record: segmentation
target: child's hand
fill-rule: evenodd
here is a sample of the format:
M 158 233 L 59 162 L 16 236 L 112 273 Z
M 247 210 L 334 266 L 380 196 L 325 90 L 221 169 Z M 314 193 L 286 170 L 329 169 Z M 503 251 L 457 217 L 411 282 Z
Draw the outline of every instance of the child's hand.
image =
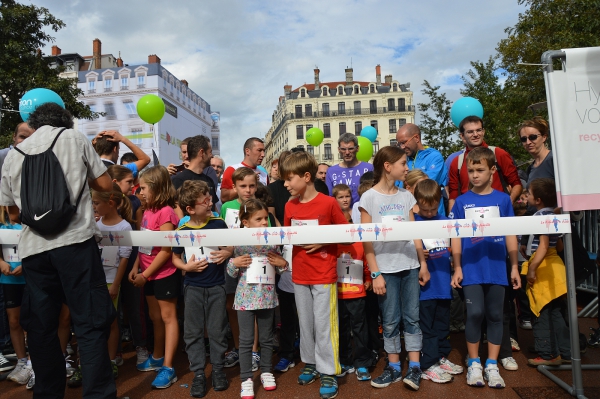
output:
M 372 283 L 373 285 L 373 291 L 378 295 L 384 295 L 386 292 L 386 285 L 385 280 L 382 275 L 380 275 L 374 279 Z
M 109 294 L 112 300 L 116 299 L 119 293 L 119 291 L 120 285 L 116 284 L 113 283 L 110 287 L 109 290 Z
M 135 275 L 133 281 L 132 280 L 133 285 L 139 288 L 143 287 L 146 284 L 147 280 L 143 275 L 142 273 L 139 273 Z
M 240 256 L 233 259 L 233 265 L 238 268 L 246 268 L 250 266 L 252 262 L 252 258 L 250 255 L 246 254 Z
M 186 264 L 184 270 L 190 272 L 201 272 L 205 270 L 208 266 L 209 263 L 206 259 L 198 260 L 195 259 L 195 255 L 193 254 Z
M 422 286 L 424 286 L 429 282 L 430 278 L 430 274 L 427 268 L 421 268 L 419 272 L 419 284 Z
M 364 282 L 364 285 L 365 291 L 368 291 L 372 289 L 372 283 L 371 281 L 368 281 Z
M 528 272 L 526 277 L 528 284 L 532 285 L 535 283 L 536 279 L 536 271 L 530 267 L 529 266 Z M 512 279 L 512 274 L 511 277 Z
M 524 259 L 528 259 L 528 255 L 526 254 L 526 250 L 527 246 L 523 245 L 520 245 L 519 247 L 519 251 L 522 256 Z
M 521 288 L 521 278 L 517 268 L 513 268 L 511 272 L 511 283 L 514 289 L 516 290 Z
M 453 274 L 451 282 L 451 286 L 454 288 L 462 288 L 460 284 L 462 282 L 463 278 L 462 268 L 455 268 L 454 274 Z
M 22 274 L 22 266 L 18 266 L 9 273 L 10 275 L 17 276 L 21 276 Z
M 132 269 L 128 276 L 129 281 L 133 284 L 135 280 L 135 278 L 138 272 L 138 269 L 136 268 L 132 268 Z
M 10 273 L 10 266 L 6 261 L 2 260 L 0 260 L 0 272 L 4 275 L 8 276 Z
M 287 263 L 287 262 L 282 256 L 278 254 L 273 252 L 269 252 L 267 256 L 268 260 L 268 261 L 272 266 L 282 268 L 286 267 Z
M 222 263 L 229 258 L 232 254 L 229 250 L 225 249 L 220 249 L 217 251 L 211 251 L 210 256 L 211 262 L 213 262 L 217 264 L 221 264 Z
M 325 245 L 321 244 L 308 244 L 302 246 L 306 251 L 307 254 L 313 253 L 317 251 Z

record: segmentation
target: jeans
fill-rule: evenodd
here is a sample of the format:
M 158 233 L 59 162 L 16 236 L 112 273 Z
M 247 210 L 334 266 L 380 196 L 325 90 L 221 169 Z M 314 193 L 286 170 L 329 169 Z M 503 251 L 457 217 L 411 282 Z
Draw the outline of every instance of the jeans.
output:
M 422 347 L 422 334 L 419 322 L 419 298 L 420 294 L 419 275 L 419 268 L 399 272 L 382 274 L 386 283 L 386 293 L 379 297 L 379 303 L 382 314 L 384 342 L 384 349 L 387 353 L 398 354 L 401 352 L 400 328 L 400 322 L 403 321 L 404 327 L 404 336 L 405 346 L 407 351 L 421 351 Z
M 539 317 L 534 317 L 533 324 L 533 333 L 535 341 L 535 349 L 541 357 L 547 360 L 555 358 L 559 355 L 566 359 L 571 359 L 570 336 L 569 329 L 563 316 L 562 309 L 564 302 L 564 298 L 560 297 L 547 304 L 541 311 Z

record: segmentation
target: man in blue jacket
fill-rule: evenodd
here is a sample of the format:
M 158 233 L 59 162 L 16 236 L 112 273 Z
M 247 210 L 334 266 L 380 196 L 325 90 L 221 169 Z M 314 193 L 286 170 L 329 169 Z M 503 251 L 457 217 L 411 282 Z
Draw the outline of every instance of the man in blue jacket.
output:
M 410 171 L 417 168 L 426 173 L 430 178 L 438 183 L 442 189 L 446 186 L 448 174 L 442 154 L 437 150 L 423 145 L 421 138 L 421 132 L 417 125 L 410 123 L 401 126 L 396 135 L 397 146 L 404 150 L 407 155 L 407 165 Z M 437 213 L 445 214 L 444 204 L 442 200 Z M 401 188 L 401 182 L 395 183 Z

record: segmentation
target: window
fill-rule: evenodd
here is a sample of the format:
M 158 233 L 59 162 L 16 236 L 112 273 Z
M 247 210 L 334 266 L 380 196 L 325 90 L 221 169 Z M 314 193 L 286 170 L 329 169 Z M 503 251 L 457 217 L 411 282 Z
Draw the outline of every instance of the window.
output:
M 399 122 L 399 127 L 401 127 L 405 125 L 406 123 L 406 119 L 400 119 Z
M 369 105 L 370 103 L 370 113 L 373 114 L 377 113 L 377 104 L 376 100 L 370 100 Z
M 338 112 L 340 115 L 345 114 L 345 102 L 339 102 L 338 105 Z
M 116 114 L 114 104 L 111 102 L 107 102 L 109 103 L 105 103 L 105 107 L 106 119 L 112 120 L 116 119 Z
M 371 126 L 377 130 L 378 130 L 378 121 L 376 120 L 371 120 L 370 122 L 370 126 Z
M 112 91 L 112 82 L 113 82 L 112 78 L 108 77 L 107 76 L 104 80 L 104 91 Z
M 96 112 L 96 110 L 97 108 L 95 103 L 90 103 L 92 104 L 88 104 L 90 109 L 92 112 Z
M 328 90 L 328 88 L 327 87 L 323 87 L 322 94 L 323 96 L 327 96 Z
M 309 154 L 314 156 L 314 147 L 311 145 L 307 145 L 307 151 Z
M 395 99 L 391 98 L 392 99 L 388 99 L 388 111 L 395 111 Z
M 138 88 L 144 88 L 145 86 L 145 75 L 141 74 L 137 75 L 137 82 Z
M 313 127 L 313 125 L 309 124 L 307 124 L 306 127 L 306 131 L 307 131 Z
M 298 118 L 302 118 L 302 105 L 296 105 L 295 108 L 295 117 Z
M 345 133 L 346 133 L 346 123 L 344 122 L 340 122 L 339 125 L 339 134 L 341 135 Z
M 217 137 L 212 137 L 211 140 L 212 149 L 219 149 L 219 138 Z
M 354 94 L 359 94 L 359 86 L 354 86 Z
M 390 134 L 394 134 L 397 133 L 396 120 L 394 119 L 390 119 L 389 122 L 389 132 Z
M 355 124 L 355 134 L 357 135 L 361 132 L 362 128 L 362 122 L 360 121 L 356 121 Z
M 301 89 L 300 93 L 301 95 L 301 97 L 305 97 L 306 95 L 306 91 L 305 89 Z
M 370 86 L 370 93 L 375 93 L 375 87 L 372 83 Z
M 324 116 L 330 116 L 329 103 L 323 103 L 322 107 L 323 115 Z
M 323 126 L 324 138 L 331 138 L 331 134 L 330 125 L 329 123 L 325 123 Z
M 406 111 L 405 100 L 404 98 L 400 98 L 399 100 L 398 98 L 398 110 L 402 112 L 405 111 Z
M 361 101 L 354 101 L 354 114 L 361 114 Z
M 392 91 L 395 92 L 398 90 L 397 84 L 395 83 L 393 83 L 392 87 Z
M 331 144 L 325 144 L 324 147 L 324 160 L 332 160 L 333 158 L 331 148 Z
M 142 128 L 131 128 L 130 131 L 131 139 L 132 143 L 138 145 L 139 147 L 142 143 L 142 139 L 138 137 L 141 135 L 143 130 Z
M 302 139 L 304 138 L 303 129 L 303 125 L 297 125 L 296 128 L 297 139 Z
M 127 75 L 123 75 L 122 77 L 121 75 L 120 82 L 121 90 L 129 89 L 128 88 L 129 84 L 128 81 L 128 77 Z
M 88 92 L 91 93 L 95 93 L 95 86 L 96 80 L 94 79 L 90 79 L 88 82 Z
M 123 102 L 127 110 L 130 119 L 131 118 L 137 118 L 136 106 L 133 104 L 132 100 L 124 100 Z
M 338 95 L 343 95 L 343 88 L 342 86 L 338 86 Z
M 398 143 L 396 139 L 391 139 L 390 142 L 390 146 L 397 146 L 397 142 Z
M 310 104 L 306 104 L 305 107 L 305 115 L 308 117 L 312 117 L 312 105 Z
M 377 152 L 378 152 L 379 148 L 379 142 L 377 141 L 375 141 L 372 143 L 373 147 L 373 155 L 374 157 Z

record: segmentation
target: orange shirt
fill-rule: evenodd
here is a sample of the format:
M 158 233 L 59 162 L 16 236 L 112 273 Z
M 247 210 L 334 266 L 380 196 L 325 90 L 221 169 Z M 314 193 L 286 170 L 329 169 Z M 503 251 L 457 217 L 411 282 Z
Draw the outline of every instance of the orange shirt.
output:
M 364 286 L 364 282 L 371 281 L 370 273 L 364 253 L 364 249 L 362 243 L 354 243 L 350 245 L 338 244 L 337 255 L 339 259 L 342 256 L 349 257 L 355 260 L 361 260 L 363 263 L 363 284 L 342 283 L 338 281 L 338 299 L 342 300 L 347 299 L 353 299 L 367 296 L 366 295 L 366 291 Z

